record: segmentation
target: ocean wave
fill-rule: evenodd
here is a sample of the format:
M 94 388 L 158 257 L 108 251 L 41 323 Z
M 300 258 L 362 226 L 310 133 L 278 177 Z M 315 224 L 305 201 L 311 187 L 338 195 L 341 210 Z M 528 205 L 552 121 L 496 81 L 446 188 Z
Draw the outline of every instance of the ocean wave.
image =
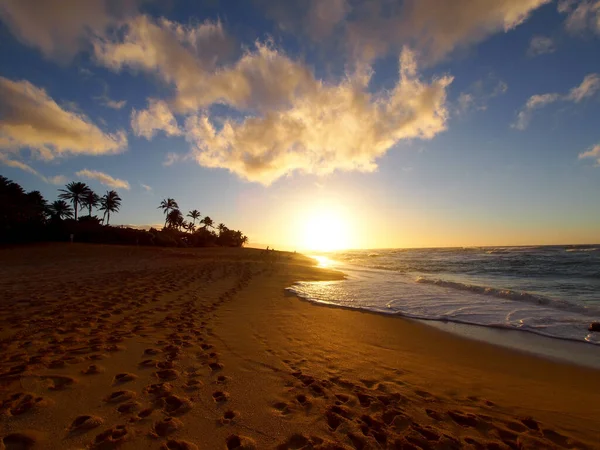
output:
M 552 299 L 541 295 L 507 289 L 502 289 L 457 282 L 440 279 L 435 279 L 423 277 L 417 277 L 416 283 L 428 284 L 446 288 L 465 291 L 504 299 L 529 303 L 579 313 L 600 313 L 600 309 L 571 303 L 564 300 Z
M 591 248 L 572 248 L 566 249 L 566 252 L 590 252 L 599 251 L 600 249 L 600 248 L 593 247 Z

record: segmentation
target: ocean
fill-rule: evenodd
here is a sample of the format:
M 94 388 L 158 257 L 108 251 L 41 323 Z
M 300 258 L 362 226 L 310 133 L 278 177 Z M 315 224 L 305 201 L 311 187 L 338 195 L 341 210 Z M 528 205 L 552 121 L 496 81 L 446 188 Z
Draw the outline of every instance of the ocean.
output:
M 310 301 L 431 321 L 453 322 L 484 327 L 516 330 L 559 339 L 583 342 L 600 346 L 600 332 L 591 332 L 587 329 L 592 321 L 600 321 L 600 246 L 582 245 L 578 246 L 479 247 L 471 248 L 356 250 L 313 255 L 321 265 L 340 270 L 348 276 L 346 280 L 326 282 L 297 282 L 287 290 Z

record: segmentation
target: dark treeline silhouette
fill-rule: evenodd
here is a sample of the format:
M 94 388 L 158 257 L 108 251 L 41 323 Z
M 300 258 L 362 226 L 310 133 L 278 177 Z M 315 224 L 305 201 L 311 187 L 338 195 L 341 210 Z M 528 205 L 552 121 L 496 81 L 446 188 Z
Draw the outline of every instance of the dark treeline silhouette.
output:
M 192 247 L 221 246 L 240 247 L 247 243 L 248 239 L 241 231 L 231 230 L 221 223 L 215 229 L 213 220 L 207 216 L 202 219 L 199 210 L 190 211 L 187 215 L 192 221 L 186 221 L 176 201 L 172 199 L 163 200 L 159 208 L 165 212 L 165 226 L 161 229 L 142 230 L 124 226 L 110 226 L 111 215 L 119 212 L 122 200 L 115 190 L 108 191 L 101 197 L 95 193 L 84 182 L 71 182 L 59 191 L 58 199 L 49 204 L 39 191 L 26 192 L 20 185 L 0 175 L 0 242 L 5 244 L 10 243 L 53 241 L 69 241 L 72 234 L 77 242 Z M 102 214 L 101 218 L 93 214 L 94 210 Z

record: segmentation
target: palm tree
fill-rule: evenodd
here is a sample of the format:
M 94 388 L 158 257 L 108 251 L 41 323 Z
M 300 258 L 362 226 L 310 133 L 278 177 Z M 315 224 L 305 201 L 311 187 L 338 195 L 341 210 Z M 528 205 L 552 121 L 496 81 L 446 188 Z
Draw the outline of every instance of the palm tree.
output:
M 195 226 L 195 220 L 199 219 L 201 215 L 199 211 L 195 209 L 196 210 L 191 211 L 190 210 L 186 217 L 189 217 L 193 219 L 193 223 Z
M 187 230 L 191 233 L 193 233 L 195 231 L 196 227 L 194 223 L 188 222 L 187 226 Z
M 121 199 L 116 191 L 112 190 L 106 193 L 100 200 L 100 206 L 99 210 L 104 211 L 103 220 L 106 218 L 106 222 L 105 225 L 109 225 L 110 215 L 111 212 L 118 212 L 121 205 Z
M 166 216 L 165 223 L 165 228 L 167 225 L 169 213 L 171 210 L 178 209 L 179 207 L 177 203 L 174 199 L 170 198 L 166 199 L 163 199 L 160 205 L 157 209 L 162 209 Z
M 60 220 L 73 217 L 73 210 L 71 206 L 63 200 L 56 200 L 49 206 L 49 210 L 53 218 Z
M 81 206 L 86 206 L 88 209 L 89 217 L 93 216 L 92 215 L 92 208 L 98 206 L 100 201 L 100 197 L 90 189 L 84 196 L 81 202 Z
M 224 223 L 219 223 L 218 227 L 216 228 L 220 231 L 219 232 L 220 235 L 224 233 L 227 229 L 227 228 Z
M 180 210 L 178 209 L 172 209 L 167 216 L 167 223 L 169 227 L 174 228 L 179 228 L 181 225 L 183 221 L 183 216 Z
M 203 219 L 202 219 L 200 223 L 204 224 L 204 228 L 212 228 L 213 226 L 213 220 L 208 216 L 207 216 Z
M 60 189 L 59 199 L 67 200 L 71 201 L 73 206 L 74 212 L 74 219 L 77 220 L 78 214 L 78 206 L 82 204 L 83 200 L 90 190 L 90 189 L 85 183 L 81 182 L 72 182 L 66 185 L 66 189 Z

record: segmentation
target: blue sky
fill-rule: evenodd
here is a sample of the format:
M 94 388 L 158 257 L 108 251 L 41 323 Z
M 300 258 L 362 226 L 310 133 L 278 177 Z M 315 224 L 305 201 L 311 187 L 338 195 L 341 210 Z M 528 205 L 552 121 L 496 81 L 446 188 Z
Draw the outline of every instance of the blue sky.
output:
M 108 0 L 68 1 L 0 0 L 0 173 L 53 201 L 65 181 L 82 180 L 98 192 L 116 189 L 124 204 L 114 223 L 144 226 L 163 223 L 160 200 L 173 196 L 184 211 L 195 209 L 247 234 L 251 242 L 299 249 L 310 220 L 326 215 L 324 234 L 348 236 L 344 246 L 367 247 L 600 243 L 600 136 L 598 119 L 600 111 L 600 1 L 468 0 L 440 3 L 435 0 L 393 2 L 389 0 L 307 0 L 303 2 L 250 1 L 152 2 L 129 0 L 117 4 Z

